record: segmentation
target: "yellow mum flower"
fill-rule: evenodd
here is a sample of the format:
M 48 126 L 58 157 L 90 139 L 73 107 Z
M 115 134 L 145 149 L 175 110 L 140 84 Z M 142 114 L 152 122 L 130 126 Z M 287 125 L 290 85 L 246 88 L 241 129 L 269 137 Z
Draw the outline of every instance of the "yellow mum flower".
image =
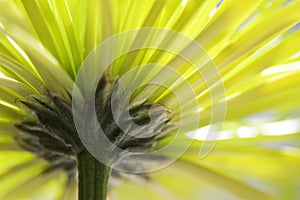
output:
M 46 199 L 95 200 L 108 199 L 129 200 L 210 199 L 217 200 L 254 199 L 295 200 L 300 199 L 300 94 L 300 0 L 74 0 L 0 0 L 0 200 Z

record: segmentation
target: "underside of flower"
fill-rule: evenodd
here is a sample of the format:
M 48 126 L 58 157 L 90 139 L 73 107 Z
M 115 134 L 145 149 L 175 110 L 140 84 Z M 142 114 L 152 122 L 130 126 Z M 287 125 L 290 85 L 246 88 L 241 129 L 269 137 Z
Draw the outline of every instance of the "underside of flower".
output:
M 18 200 L 23 199 L 102 200 L 113 199 L 146 200 L 257 199 L 282 199 L 299 200 L 300 132 L 300 48 L 300 0 L 109 0 L 0 0 L 0 199 Z
M 74 123 L 71 105 L 67 102 L 63 100 L 53 93 L 47 91 L 44 97 L 31 97 L 30 100 L 20 100 L 36 117 L 36 120 L 25 120 L 16 126 L 22 133 L 15 138 L 23 148 L 43 158 L 48 161 L 55 167 L 59 167 L 69 172 L 71 176 L 75 175 L 78 159 L 78 155 L 87 150 L 82 143 L 78 134 Z M 115 81 L 113 82 L 104 77 L 100 79 L 96 92 L 95 99 L 96 103 L 95 105 L 98 121 L 108 139 L 115 145 L 123 150 L 131 152 L 146 152 L 150 151 L 155 147 L 155 143 L 158 137 L 161 137 L 161 132 L 166 126 L 169 120 L 168 112 L 163 106 L 156 104 L 151 104 L 144 102 L 140 104 L 129 107 L 128 110 L 132 121 L 138 126 L 132 126 L 126 121 L 130 119 L 125 118 L 121 123 L 125 126 L 125 130 L 120 128 L 113 115 L 111 107 L 111 96 Z M 151 128 L 142 128 L 151 122 L 153 114 L 156 120 Z M 122 155 L 117 155 L 117 159 L 122 159 Z M 130 168 L 133 163 L 128 164 L 127 168 Z M 121 163 L 126 165 L 126 161 Z M 122 101 L 121 96 L 118 100 Z M 118 171 L 112 174 L 118 174 Z

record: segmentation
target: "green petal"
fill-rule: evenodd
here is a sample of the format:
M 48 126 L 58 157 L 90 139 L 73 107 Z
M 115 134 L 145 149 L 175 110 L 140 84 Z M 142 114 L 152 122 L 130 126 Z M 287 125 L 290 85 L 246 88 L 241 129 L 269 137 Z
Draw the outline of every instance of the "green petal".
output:
M 1 151 L 0 159 L 1 163 L 0 172 L 0 182 L 1 190 L 0 197 L 5 199 L 4 196 L 10 192 L 15 191 L 16 188 L 25 183 L 32 177 L 41 172 L 47 165 L 39 160 L 31 154 L 27 152 L 21 151 L 16 152 L 12 151 Z
M 299 180 L 298 172 L 298 167 L 300 163 L 300 145 L 299 140 L 300 134 L 284 136 L 270 137 L 265 136 L 248 139 L 237 139 L 218 141 L 213 151 L 208 156 L 200 160 L 198 156 L 201 142 L 195 142 L 191 148 L 184 155 L 181 160 L 192 164 L 201 168 L 208 169 L 221 175 L 240 182 L 270 195 L 276 199 L 297 199 L 298 191 L 297 184 Z M 246 197 L 251 199 L 251 194 L 247 194 Z M 198 170 L 201 177 L 201 169 Z M 231 185 L 235 188 L 238 188 L 238 186 Z
M 3 198 L 6 199 L 16 200 L 27 199 L 39 199 L 41 198 L 51 200 L 57 200 L 61 197 L 66 185 L 65 184 L 65 175 L 66 175 L 63 171 L 57 170 L 46 172 L 45 170 L 44 173 L 39 174 L 33 177 L 32 178 L 5 195 Z

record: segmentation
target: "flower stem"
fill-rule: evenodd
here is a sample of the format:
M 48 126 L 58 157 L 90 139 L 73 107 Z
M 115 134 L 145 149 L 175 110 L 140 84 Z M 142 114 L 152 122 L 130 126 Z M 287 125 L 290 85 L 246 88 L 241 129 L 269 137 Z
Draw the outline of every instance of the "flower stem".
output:
M 108 183 L 109 178 L 111 169 L 100 162 L 95 158 L 86 150 L 82 152 L 77 156 L 78 162 L 78 171 L 79 181 L 78 186 L 79 196 L 79 200 L 106 200 Z

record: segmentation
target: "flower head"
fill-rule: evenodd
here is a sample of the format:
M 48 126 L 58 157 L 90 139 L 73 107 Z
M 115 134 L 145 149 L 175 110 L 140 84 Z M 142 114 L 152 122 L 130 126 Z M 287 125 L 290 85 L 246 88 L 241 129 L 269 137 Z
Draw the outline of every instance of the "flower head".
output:
M 37 199 L 46 194 L 49 199 L 75 199 L 78 179 L 79 199 L 94 199 L 105 196 L 108 181 L 109 198 L 116 199 L 299 199 L 299 181 L 298 168 L 300 164 L 299 137 L 300 73 L 299 69 L 300 17 L 298 0 L 245 0 L 241 2 L 234 0 L 145 0 L 51 0 L 47 1 L 33 0 L 12 1 L 2 0 L 0 18 L 0 160 L 0 199 Z M 207 157 L 199 159 L 199 152 Z M 156 172 L 145 173 L 159 168 Z

